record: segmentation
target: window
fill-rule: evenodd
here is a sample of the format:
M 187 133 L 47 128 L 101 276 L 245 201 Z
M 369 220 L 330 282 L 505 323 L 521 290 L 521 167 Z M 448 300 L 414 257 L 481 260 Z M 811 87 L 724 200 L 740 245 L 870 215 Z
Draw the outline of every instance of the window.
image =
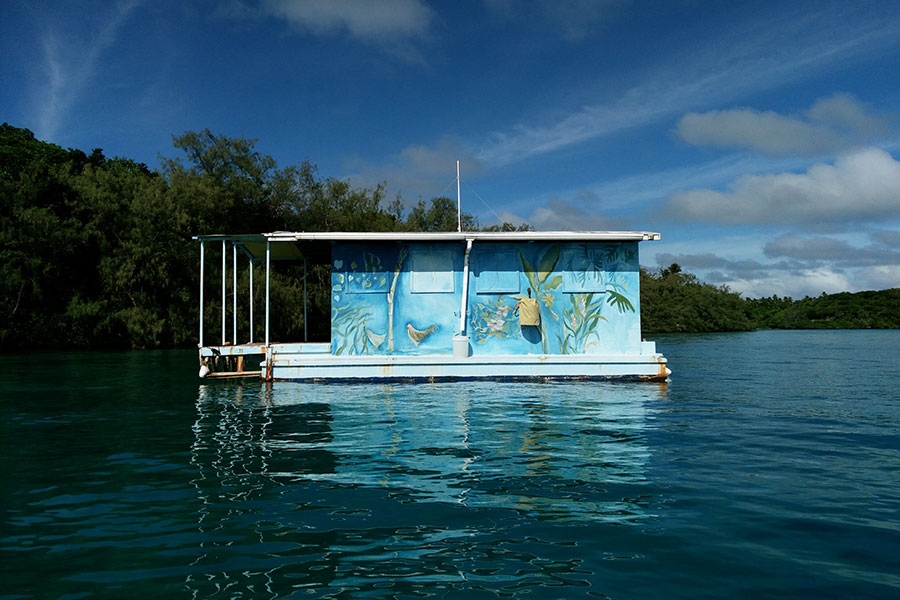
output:
M 520 292 L 520 276 L 519 271 L 520 263 L 515 251 L 501 251 L 499 252 L 486 252 L 477 256 L 478 272 L 476 280 L 476 293 L 483 294 L 514 294 Z
M 452 293 L 456 290 L 454 284 L 453 253 L 451 249 L 426 247 L 413 249 L 411 253 L 410 267 L 411 273 L 411 288 L 413 293 Z

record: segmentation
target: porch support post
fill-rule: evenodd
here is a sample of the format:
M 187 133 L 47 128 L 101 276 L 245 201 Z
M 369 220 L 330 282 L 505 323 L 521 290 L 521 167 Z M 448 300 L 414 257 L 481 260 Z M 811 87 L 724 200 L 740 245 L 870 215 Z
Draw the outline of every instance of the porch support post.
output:
M 249 331 L 249 343 L 252 344 L 253 342 L 254 325 L 253 318 L 253 261 L 252 258 L 249 262 Z
M 304 258 L 304 278 L 303 276 L 304 287 L 304 342 L 308 341 L 307 314 L 308 297 L 307 278 L 307 259 Z
M 204 342 L 204 276 L 205 254 L 205 243 L 201 239 L 200 244 L 200 288 L 199 311 L 199 347 L 203 348 Z
M 232 345 L 238 345 L 237 328 L 237 298 L 238 294 L 237 289 L 237 248 L 235 242 L 232 243 L 233 255 L 233 312 L 233 328 Z
M 221 300 L 221 342 L 224 347 L 226 340 L 226 272 L 227 268 L 226 257 L 226 241 L 222 240 L 222 277 Z
M 266 294 L 265 292 L 266 299 L 265 322 L 265 344 L 268 349 L 270 340 L 269 339 L 270 315 L 270 273 L 271 251 L 271 243 L 267 238 L 266 247 Z

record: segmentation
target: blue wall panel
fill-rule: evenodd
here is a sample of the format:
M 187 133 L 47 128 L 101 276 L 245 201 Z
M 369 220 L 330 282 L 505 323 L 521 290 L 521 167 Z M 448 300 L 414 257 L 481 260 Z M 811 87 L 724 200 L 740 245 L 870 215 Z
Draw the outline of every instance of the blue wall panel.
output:
M 638 242 L 602 243 L 483 243 L 475 243 L 471 251 L 467 331 L 474 354 L 640 354 Z M 464 245 L 457 243 L 411 243 L 335 243 L 333 250 L 332 279 L 332 353 L 337 354 L 451 354 L 453 337 L 459 330 Z M 516 304 L 529 295 L 539 301 L 540 326 L 520 326 L 517 315 Z

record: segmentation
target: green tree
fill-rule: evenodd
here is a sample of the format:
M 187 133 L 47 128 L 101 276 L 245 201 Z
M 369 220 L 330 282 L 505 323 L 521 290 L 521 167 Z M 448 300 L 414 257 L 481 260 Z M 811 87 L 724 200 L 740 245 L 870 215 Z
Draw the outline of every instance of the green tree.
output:
M 717 287 L 698 281 L 694 275 L 683 272 L 679 264 L 673 264 L 656 274 L 640 269 L 642 331 L 647 332 L 700 332 L 749 330 L 754 328 L 743 299 L 725 286 Z
M 456 200 L 441 196 L 432 199 L 429 207 L 423 200 L 419 200 L 407 217 L 404 228 L 409 231 L 435 232 L 448 231 L 457 231 L 461 223 L 462 231 L 473 231 L 477 229 L 477 221 L 471 214 L 463 212 L 458 217 Z

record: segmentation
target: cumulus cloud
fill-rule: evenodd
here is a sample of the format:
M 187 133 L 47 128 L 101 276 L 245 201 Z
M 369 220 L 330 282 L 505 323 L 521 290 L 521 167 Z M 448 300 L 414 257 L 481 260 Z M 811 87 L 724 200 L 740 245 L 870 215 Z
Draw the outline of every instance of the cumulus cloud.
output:
M 806 122 L 770 111 L 762 112 L 747 108 L 686 114 L 679 122 L 676 129 L 681 138 L 693 145 L 712 145 L 736 148 L 750 148 L 771 155 L 818 154 L 834 151 L 843 145 L 843 140 L 836 132 L 823 125 Z
M 380 45 L 397 54 L 401 54 L 410 59 L 418 56 L 409 45 L 411 41 L 425 38 L 428 34 L 433 16 L 432 10 L 420 0 L 380 0 L 373 2 L 366 0 L 263 0 L 261 7 L 264 12 L 282 19 L 299 29 L 316 34 L 333 34 L 345 32 L 362 41 Z
M 746 297 L 766 297 L 774 295 L 801 298 L 805 296 L 816 296 L 822 293 L 834 293 L 851 290 L 869 289 L 855 271 L 847 271 L 833 265 L 786 260 L 766 264 L 755 260 L 733 260 L 713 254 L 673 254 L 661 253 L 656 256 L 656 262 L 661 269 L 675 263 L 679 264 L 684 271 L 697 275 L 702 281 L 715 285 L 727 286 L 730 290 L 741 294 Z
M 797 270 L 785 273 L 777 272 L 771 275 L 757 278 L 739 279 L 726 279 L 718 283 L 727 286 L 732 290 L 740 293 L 746 297 L 768 297 L 773 295 L 786 296 L 798 299 L 807 296 L 815 297 L 823 293 L 831 294 L 849 291 L 859 291 L 872 288 L 861 287 L 846 273 L 827 266 L 819 266 L 814 268 Z
M 584 191 L 577 195 L 571 203 L 559 198 L 554 198 L 548 201 L 547 205 L 535 208 L 525 220 L 537 230 L 617 230 L 624 229 L 621 220 L 600 214 L 587 212 L 581 207 L 595 205 L 600 200 L 590 192 Z
M 872 240 L 879 244 L 894 248 L 900 248 L 900 231 L 880 229 L 876 229 L 869 233 Z
M 532 19 L 544 26 L 561 33 L 565 40 L 575 42 L 582 40 L 603 25 L 615 8 L 628 3 L 627 0 L 557 0 L 550 2 L 539 0 L 485 0 L 485 6 L 493 13 L 507 20 L 520 19 Z
M 372 187 L 386 181 L 388 185 L 387 194 L 390 199 L 399 193 L 409 203 L 413 204 L 420 198 L 428 199 L 443 195 L 456 196 L 456 161 L 459 160 L 463 181 L 476 176 L 483 171 L 483 166 L 456 138 L 445 137 L 430 145 L 413 144 L 395 154 L 387 157 L 384 162 L 376 164 L 356 158 L 349 158 L 345 161 L 344 168 L 355 185 Z M 468 212 L 475 212 L 469 208 Z
M 746 175 L 739 178 L 725 192 L 708 189 L 680 191 L 670 196 L 667 209 L 672 216 L 684 219 L 723 224 L 772 224 L 856 221 L 871 219 L 896 219 L 900 211 L 900 163 L 888 153 L 878 148 L 869 148 L 839 157 L 833 164 L 816 164 L 803 173 L 785 173 L 761 175 Z
M 868 244 L 865 236 L 858 233 L 842 237 L 814 236 L 796 232 L 785 233 L 761 243 L 762 255 L 759 259 L 737 259 L 714 252 L 664 252 L 656 254 L 655 261 L 660 269 L 677 262 L 685 271 L 695 274 L 703 281 L 717 285 L 724 285 L 749 297 L 769 296 L 773 294 L 798 298 L 808 295 L 897 287 L 900 283 L 900 249 L 879 242 L 883 239 L 891 240 L 891 230 L 880 230 L 868 233 Z M 744 248 L 734 252 L 735 257 L 743 255 L 748 251 Z
M 863 247 L 855 246 L 842 239 L 822 236 L 803 236 L 795 234 L 784 234 L 764 245 L 763 252 L 767 257 L 776 258 L 787 258 L 814 262 L 819 261 L 824 261 L 844 267 L 872 265 L 900 264 L 900 253 L 896 250 L 880 245 L 871 245 Z
M 510 210 L 505 210 L 498 214 L 494 213 L 500 223 L 507 222 L 517 225 L 527 223 L 539 231 L 549 231 L 562 230 L 567 231 L 590 230 L 626 230 L 630 228 L 624 219 L 587 211 L 584 207 L 597 206 L 600 202 L 600 197 L 588 190 L 580 190 L 572 195 L 570 200 L 559 197 L 551 198 L 545 203 L 523 212 L 514 212 Z
M 676 131 L 683 140 L 697 146 L 709 145 L 754 150 L 773 156 L 794 155 L 818 155 L 840 151 L 874 140 L 888 132 L 890 123 L 886 118 L 873 114 L 867 106 L 848 94 L 838 94 L 818 101 L 802 116 L 787 116 L 771 111 L 760 111 L 750 108 L 741 108 L 686 114 L 677 124 Z
M 824 237 L 809 237 L 792 234 L 785 234 L 765 244 L 763 248 L 764 254 L 769 257 L 785 257 L 806 260 L 827 260 L 843 258 L 858 253 L 859 249 L 853 247 L 846 241 L 834 238 Z
M 383 52 L 408 63 L 421 64 L 425 62 L 418 45 L 429 38 L 434 11 L 422 0 L 227 0 L 216 9 L 216 15 L 226 18 L 240 20 L 258 20 L 273 17 L 281 20 L 300 32 L 320 36 L 347 35 L 360 42 L 376 46 Z
M 880 115 L 873 114 L 868 106 L 860 102 L 850 94 L 836 94 L 831 96 L 817 100 L 809 110 L 807 114 L 810 119 L 841 129 L 850 135 L 861 137 L 875 137 L 884 135 L 891 125 L 889 119 Z
M 860 270 L 858 282 L 858 289 L 863 290 L 877 290 L 900 287 L 900 265 L 879 265 Z
M 764 276 L 768 273 L 770 267 L 752 259 L 733 260 L 711 253 L 686 254 L 658 253 L 655 258 L 658 267 L 664 268 L 676 263 L 686 271 L 694 273 L 704 271 L 704 280 L 713 281 L 726 276 L 713 277 L 707 271 L 719 272 L 724 271 L 729 272 L 728 279 L 732 279 L 738 276 L 743 279 Z

